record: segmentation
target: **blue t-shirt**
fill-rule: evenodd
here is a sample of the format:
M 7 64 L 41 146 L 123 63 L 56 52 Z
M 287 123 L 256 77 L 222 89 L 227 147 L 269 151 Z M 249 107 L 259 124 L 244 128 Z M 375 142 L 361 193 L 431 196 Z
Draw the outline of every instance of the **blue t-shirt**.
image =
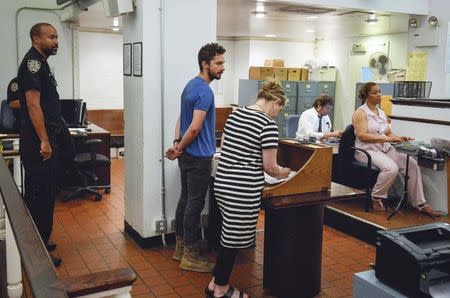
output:
M 207 112 L 200 132 L 190 145 L 188 145 L 185 150 L 189 154 L 196 157 L 210 157 L 216 152 L 215 123 L 216 117 L 215 112 L 214 95 L 208 84 L 201 77 L 195 77 L 194 79 L 190 80 L 184 89 L 181 96 L 180 130 L 181 137 L 183 136 L 192 122 L 194 110 L 202 110 Z

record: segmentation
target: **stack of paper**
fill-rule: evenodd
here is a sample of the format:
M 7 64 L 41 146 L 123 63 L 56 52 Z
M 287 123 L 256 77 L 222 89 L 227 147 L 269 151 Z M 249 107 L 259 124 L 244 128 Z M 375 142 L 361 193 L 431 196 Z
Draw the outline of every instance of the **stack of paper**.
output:
M 279 178 L 273 177 L 268 174 L 264 172 L 265 179 L 265 183 L 270 184 L 274 184 L 279 183 L 283 181 L 287 180 L 294 176 L 297 172 L 295 171 L 291 171 L 288 176 L 289 177 L 283 178 Z

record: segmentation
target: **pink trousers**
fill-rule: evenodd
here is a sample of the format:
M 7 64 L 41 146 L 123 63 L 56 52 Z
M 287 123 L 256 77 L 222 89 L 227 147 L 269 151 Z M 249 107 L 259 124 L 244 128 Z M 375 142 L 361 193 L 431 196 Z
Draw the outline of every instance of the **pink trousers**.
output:
M 390 147 L 390 149 L 385 153 L 378 150 L 369 149 L 367 150 L 371 156 L 373 165 L 377 166 L 381 171 L 373 188 L 372 193 L 372 197 L 387 198 L 389 188 L 391 187 L 400 171 L 405 175 L 407 154 L 397 152 L 394 147 Z M 424 195 L 421 172 L 416 160 L 412 157 L 409 157 L 409 165 L 408 176 L 409 176 L 407 188 L 409 197 L 409 203 L 414 207 L 426 202 Z M 367 157 L 363 154 L 356 151 L 355 158 L 360 161 L 367 162 Z

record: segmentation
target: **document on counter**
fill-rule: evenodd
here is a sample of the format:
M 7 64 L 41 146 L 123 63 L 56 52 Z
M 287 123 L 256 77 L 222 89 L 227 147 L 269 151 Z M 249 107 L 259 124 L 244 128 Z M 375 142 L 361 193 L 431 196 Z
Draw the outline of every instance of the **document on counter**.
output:
M 264 172 L 265 179 L 265 183 L 270 184 L 274 184 L 279 183 L 283 181 L 287 180 L 294 176 L 297 172 L 295 171 L 290 171 L 288 177 L 284 178 L 278 178 L 271 176 L 268 174 Z
M 86 129 L 84 128 L 69 128 L 70 134 L 73 135 L 83 135 L 87 133 Z

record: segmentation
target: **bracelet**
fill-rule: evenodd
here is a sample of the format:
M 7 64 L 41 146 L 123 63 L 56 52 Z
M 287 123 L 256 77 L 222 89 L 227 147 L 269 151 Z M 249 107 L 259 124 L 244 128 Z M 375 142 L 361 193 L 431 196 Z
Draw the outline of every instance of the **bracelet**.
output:
M 176 142 L 180 143 L 181 141 L 181 139 L 179 138 L 175 139 L 174 139 L 172 144 L 174 144 Z

